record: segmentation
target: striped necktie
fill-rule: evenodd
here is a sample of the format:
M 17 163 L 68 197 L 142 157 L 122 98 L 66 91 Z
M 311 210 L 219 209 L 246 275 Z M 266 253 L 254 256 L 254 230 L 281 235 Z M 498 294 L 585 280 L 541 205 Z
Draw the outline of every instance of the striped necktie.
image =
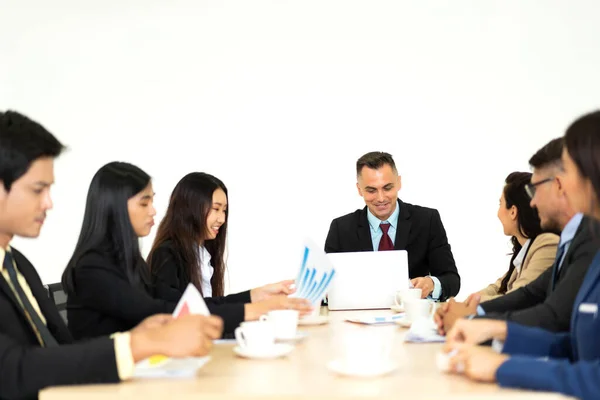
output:
M 29 321 L 30 321 L 36 333 L 43 343 L 42 344 L 46 347 L 58 346 L 58 343 L 41 319 L 37 311 L 33 307 L 23 289 L 19 283 L 13 261 L 12 254 L 7 251 L 4 258 L 3 266 L 8 273 L 12 285 L 20 300 L 24 313 Z

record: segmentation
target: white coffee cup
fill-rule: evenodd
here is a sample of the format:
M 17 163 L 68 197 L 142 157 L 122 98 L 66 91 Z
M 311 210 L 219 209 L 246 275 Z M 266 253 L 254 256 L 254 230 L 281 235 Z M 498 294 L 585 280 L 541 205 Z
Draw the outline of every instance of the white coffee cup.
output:
M 236 340 L 239 346 L 243 348 L 262 349 L 267 349 L 273 346 L 275 342 L 275 330 L 273 324 L 267 320 L 266 316 L 261 316 L 261 319 L 257 321 L 242 322 L 239 327 L 236 328 L 234 332 Z
M 353 369 L 366 370 L 376 367 L 390 360 L 396 331 L 396 327 L 392 325 L 366 326 L 355 325 L 346 325 L 342 331 L 335 332 L 335 338 L 332 344 L 337 350 L 338 357 L 344 364 Z
M 411 299 L 421 299 L 422 294 L 422 290 L 419 288 L 407 288 L 396 291 L 395 297 L 394 299 L 396 306 L 401 306 L 404 301 Z
M 267 313 L 266 318 L 267 321 L 273 324 L 276 339 L 295 339 L 298 324 L 299 312 L 296 310 L 274 310 Z
M 432 318 L 435 311 L 435 303 L 429 300 L 425 299 L 405 299 L 403 303 L 406 314 L 409 321 L 414 322 L 418 320 L 423 319 L 427 320 Z

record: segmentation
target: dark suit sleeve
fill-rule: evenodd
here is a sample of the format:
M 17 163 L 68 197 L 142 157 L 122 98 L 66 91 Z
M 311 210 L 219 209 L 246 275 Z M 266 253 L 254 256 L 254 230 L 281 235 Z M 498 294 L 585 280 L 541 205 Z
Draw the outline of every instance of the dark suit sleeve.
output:
M 505 361 L 496 372 L 496 378 L 500 386 L 514 388 L 531 389 L 548 392 L 557 392 L 585 400 L 594 400 L 600 398 L 600 362 L 596 360 L 571 363 L 568 359 L 558 359 L 542 360 L 530 357 L 516 356 Z
M 0 334 L 0 399 L 11 399 L 35 398 L 40 390 L 49 386 L 96 383 L 114 383 L 119 382 L 113 340 L 106 337 L 92 340 L 87 342 L 47 348 L 28 346 L 22 346 L 6 335 Z
M 155 297 L 173 301 L 178 301 L 183 294 L 183 290 L 187 287 L 187 282 L 181 282 L 178 274 L 179 264 L 172 250 L 165 247 L 161 247 L 156 250 L 152 257 L 152 267 L 154 289 Z M 250 291 L 244 292 L 227 296 L 215 297 L 205 297 L 204 300 L 211 314 L 220 316 L 224 322 L 224 334 L 232 333 L 239 324 L 245 320 L 245 310 L 244 303 L 250 302 Z
M 172 302 L 178 302 L 182 295 L 186 285 L 180 281 L 178 272 L 179 266 L 177 261 L 170 248 L 162 246 L 156 249 L 152 255 L 151 263 L 150 265 L 152 273 L 154 297 Z
M 520 310 L 532 307 L 537 305 L 543 303 L 546 298 L 552 275 L 552 268 L 549 268 L 536 279 L 530 283 L 512 292 L 489 301 L 480 304 L 486 313 L 503 313 Z
M 84 256 L 74 271 L 75 288 L 79 300 L 83 305 L 115 318 L 128 322 L 132 325 L 136 325 L 149 316 L 160 313 L 173 313 L 176 303 L 153 298 L 153 297 L 141 288 L 134 287 L 128 282 L 116 271 L 114 266 L 103 265 L 99 262 L 95 262 L 92 258 Z
M 430 272 L 431 275 L 439 279 L 442 287 L 442 292 L 440 296 L 441 301 L 453 296 L 457 295 L 460 289 L 460 279 L 443 224 L 438 211 L 434 209 L 430 224 L 430 235 L 428 247 L 428 257 Z
M 206 303 L 213 302 L 213 304 L 221 304 L 244 303 L 250 303 L 251 299 L 250 290 L 242 292 L 224 296 L 209 297 L 205 298 Z
M 564 277 L 558 282 L 555 288 L 547 297 L 544 302 L 533 307 L 518 311 L 511 311 L 501 315 L 502 318 L 528 326 L 536 326 L 554 332 L 558 332 L 569 331 L 573 306 L 577 295 L 589 266 L 597 249 L 596 244 L 592 242 L 587 242 L 574 252 L 573 257 L 570 261 L 568 268 L 564 273 Z
M 333 220 L 330 227 L 325 243 L 324 249 L 325 253 L 336 253 L 341 251 L 339 243 L 340 242 L 338 225 L 336 220 Z

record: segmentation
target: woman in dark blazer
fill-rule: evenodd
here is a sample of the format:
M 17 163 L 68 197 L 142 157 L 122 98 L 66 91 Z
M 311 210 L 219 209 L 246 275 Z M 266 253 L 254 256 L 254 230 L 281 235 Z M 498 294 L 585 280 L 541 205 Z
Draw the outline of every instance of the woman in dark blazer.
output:
M 177 184 L 171 196 L 167 211 L 159 226 L 156 237 L 148 258 L 148 263 L 151 267 L 154 296 L 165 301 L 173 301 L 179 298 L 190 282 L 203 294 L 208 306 L 219 310 L 218 315 L 224 319 L 224 332 L 232 332 L 243 320 L 255 320 L 268 311 L 278 309 L 296 309 L 303 313 L 310 311 L 310 304 L 307 300 L 287 297 L 294 290 L 290 288 L 293 281 L 284 281 L 260 287 L 240 293 L 224 296 L 225 249 L 227 230 L 228 201 L 227 190 L 223 182 L 210 174 L 195 172 L 187 175 Z
M 479 320 L 460 320 L 448 335 L 446 350 L 458 352 L 450 360 L 450 370 L 457 372 L 463 372 L 472 379 L 484 381 L 496 381 L 503 386 L 560 392 L 564 394 L 584 399 L 600 399 L 600 342 L 598 338 L 600 331 L 600 318 L 598 314 L 600 303 L 600 252 L 598 252 L 592 262 L 577 295 L 574 305 L 569 332 L 553 333 L 536 328 L 527 328 L 510 322 Z M 563 172 L 550 179 L 558 179 L 572 207 L 577 211 L 588 215 L 600 249 L 600 111 L 581 117 L 567 129 L 563 154 Z M 504 354 L 497 354 L 492 350 L 472 345 L 494 338 Z
M 159 313 L 172 313 L 179 299 L 165 300 L 152 297 L 150 271 L 140 252 L 138 239 L 148 235 L 154 223 L 155 210 L 153 206 L 154 193 L 150 176 L 134 165 L 120 162 L 112 162 L 102 167 L 94 176 L 89 189 L 81 232 L 75 249 L 62 278 L 63 286 L 68 296 L 67 303 L 68 326 L 73 336 L 78 339 L 94 337 L 131 329 L 148 316 Z

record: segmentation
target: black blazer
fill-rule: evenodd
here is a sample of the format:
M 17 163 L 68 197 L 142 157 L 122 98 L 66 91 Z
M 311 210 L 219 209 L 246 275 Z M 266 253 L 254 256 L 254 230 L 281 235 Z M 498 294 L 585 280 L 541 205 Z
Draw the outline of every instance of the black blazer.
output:
M 68 293 L 67 306 L 68 326 L 75 339 L 96 337 L 130 330 L 149 316 L 160 313 L 173 313 L 178 300 L 168 301 L 152 298 L 151 290 L 131 285 L 123 269 L 108 251 L 98 249 L 83 255 L 73 270 L 73 280 L 75 288 L 75 293 Z
M 89 383 L 115 383 L 119 381 L 116 363 L 113 340 L 107 337 L 99 338 L 75 345 L 72 337 L 59 314 L 54 304 L 50 299 L 36 271 L 29 261 L 13 247 L 12 254 L 19 270 L 26 280 L 47 322 L 47 327 L 61 346 L 48 348 L 41 348 L 35 334 L 8 284 L 4 278 L 0 275 L 0 399 L 36 399 L 38 391 L 49 386 Z
M 441 301 L 457 294 L 460 288 L 460 279 L 442 221 L 437 210 L 414 205 L 397 200 L 400 210 L 394 244 L 395 250 L 408 250 L 409 278 L 413 278 L 431 275 L 439 278 L 442 288 Z M 373 247 L 367 213 L 367 207 L 333 220 L 325 244 L 325 253 L 373 251 Z
M 152 271 L 152 284 L 154 292 L 154 297 L 167 301 L 173 301 L 180 298 L 190 282 L 190 279 L 183 267 L 183 263 L 180 256 L 175 250 L 170 241 L 166 241 L 157 248 L 153 253 L 150 266 Z M 224 322 L 224 333 L 228 334 L 232 333 L 239 324 L 244 321 L 245 316 L 244 303 L 251 303 L 250 291 L 218 297 L 205 297 L 204 299 L 210 312 L 221 317 Z
M 486 314 L 483 318 L 505 319 L 529 326 L 539 327 L 554 332 L 564 332 L 569 331 L 572 312 L 575 299 L 594 256 L 600 247 L 598 232 L 600 232 L 600 224 L 584 216 L 565 256 L 562 266 L 557 274 L 555 283 L 551 282 L 553 271 L 558 269 L 558 260 L 535 280 L 521 288 L 503 296 L 481 304 Z

